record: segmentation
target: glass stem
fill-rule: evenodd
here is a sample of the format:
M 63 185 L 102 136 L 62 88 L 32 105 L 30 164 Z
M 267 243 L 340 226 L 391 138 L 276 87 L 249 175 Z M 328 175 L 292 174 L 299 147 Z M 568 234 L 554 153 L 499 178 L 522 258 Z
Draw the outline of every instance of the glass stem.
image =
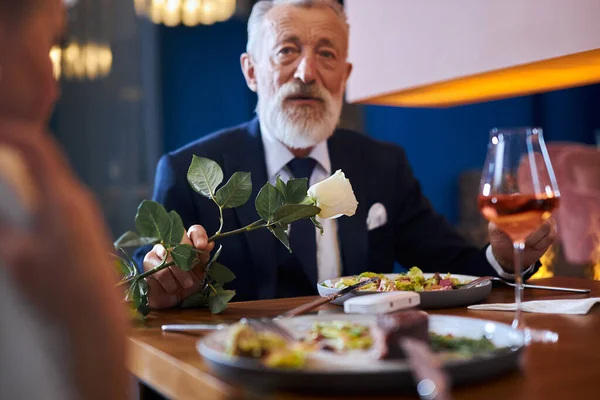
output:
M 515 277 L 515 298 L 516 310 L 513 322 L 513 329 L 524 329 L 525 327 L 522 318 L 522 313 L 523 283 L 523 277 L 522 273 L 523 269 L 523 257 L 525 246 L 525 241 L 516 241 L 513 243 L 514 255 L 514 263 L 513 265 Z

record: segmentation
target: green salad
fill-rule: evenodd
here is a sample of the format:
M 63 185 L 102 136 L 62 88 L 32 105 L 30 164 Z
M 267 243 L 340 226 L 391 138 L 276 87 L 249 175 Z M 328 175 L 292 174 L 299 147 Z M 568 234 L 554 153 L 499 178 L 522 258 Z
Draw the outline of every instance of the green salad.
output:
M 413 267 L 406 273 L 400 274 L 394 279 L 386 278 L 384 274 L 380 274 L 371 272 L 365 272 L 357 276 L 347 278 L 343 278 L 337 281 L 333 286 L 328 286 L 325 282 L 323 285 L 327 287 L 332 287 L 338 289 L 342 289 L 360 282 L 375 277 L 379 279 L 362 287 L 357 290 L 364 291 L 390 292 L 393 291 L 412 291 L 416 292 L 431 291 L 443 291 L 457 289 L 467 283 L 452 277 L 450 273 L 443 276 L 438 273 L 429 278 L 425 278 L 423 272 L 418 267 Z
M 480 339 L 474 339 L 463 337 L 456 337 L 452 335 L 442 335 L 430 333 L 430 345 L 432 350 L 437 353 L 450 352 L 460 356 L 469 357 L 476 354 L 490 352 L 497 349 L 495 345 L 490 340 L 485 337 L 481 337 Z
M 312 329 L 304 339 L 308 343 L 313 344 L 321 342 L 325 344 L 325 348 L 331 350 L 338 352 L 342 352 L 352 350 L 368 350 L 373 346 L 374 342 L 369 326 L 358 324 L 347 321 L 332 321 L 328 322 L 315 323 Z M 485 337 L 474 339 L 454 336 L 449 334 L 445 335 L 440 335 L 430 331 L 429 338 L 431 350 L 435 353 L 452 353 L 452 355 L 460 357 L 470 357 L 474 355 L 493 351 L 497 349 L 495 345 L 490 340 Z

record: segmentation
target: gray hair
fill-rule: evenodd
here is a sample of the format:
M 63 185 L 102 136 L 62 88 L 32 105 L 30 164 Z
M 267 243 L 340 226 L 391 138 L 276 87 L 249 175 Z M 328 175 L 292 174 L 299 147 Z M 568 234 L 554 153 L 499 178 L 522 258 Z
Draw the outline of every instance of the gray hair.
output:
M 249 55 L 256 56 L 258 44 L 260 41 L 260 31 L 263 25 L 265 15 L 274 7 L 278 5 L 286 5 L 288 4 L 299 7 L 308 8 L 318 7 L 323 8 L 328 8 L 334 11 L 342 23 L 346 31 L 347 37 L 349 34 L 349 25 L 347 20 L 347 16 L 343 7 L 337 0 L 259 0 L 253 7 L 248 22 L 248 38 L 246 50 Z

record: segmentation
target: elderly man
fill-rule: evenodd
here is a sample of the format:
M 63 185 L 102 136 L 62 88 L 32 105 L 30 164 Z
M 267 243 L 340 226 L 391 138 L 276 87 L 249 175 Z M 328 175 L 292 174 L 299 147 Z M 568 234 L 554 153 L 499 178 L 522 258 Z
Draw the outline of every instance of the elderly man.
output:
M 315 229 L 298 221 L 291 226 L 292 256 L 265 229 L 221 240 L 224 250 L 219 260 L 236 272 L 237 278 L 231 285 L 237 292 L 236 301 L 316 294 L 317 280 L 367 271 L 391 272 L 395 261 L 408 266 L 417 265 L 427 271 L 512 276 L 512 246 L 510 240 L 494 226 L 490 226 L 490 245 L 483 249 L 473 248 L 434 210 L 422 193 L 402 149 L 397 146 L 376 141 L 364 135 L 336 128 L 341 112 L 345 85 L 353 67 L 347 60 L 349 29 L 343 8 L 335 0 L 276 0 L 259 2 L 254 6 L 249 22 L 247 52 L 241 56 L 241 65 L 248 87 L 258 94 L 257 118 L 245 124 L 218 132 L 164 156 L 158 165 L 154 199 L 179 213 L 189 230 L 185 241 L 202 250 L 212 250 L 213 244 L 207 245 L 207 231 L 213 233 L 219 228 L 215 205 L 193 192 L 186 180 L 186 172 L 193 154 L 215 160 L 223 167 L 226 177 L 239 170 L 252 172 L 253 198 L 266 181 L 275 182 L 276 177 L 308 177 L 311 185 L 322 180 L 338 169 L 342 169 L 353 185 L 359 205 L 354 217 L 324 222 L 325 235 L 315 235 Z M 148 278 L 151 308 L 173 307 L 198 289 L 203 270 L 201 266 L 189 273 L 173 268 L 164 270 Z M 526 266 L 535 263 L 555 238 L 554 223 L 548 222 L 529 237 L 525 254 Z M 252 201 L 241 208 L 225 211 L 225 231 L 248 225 L 257 218 Z M 162 247 L 156 246 L 144 257 L 144 269 L 156 267 L 165 253 Z

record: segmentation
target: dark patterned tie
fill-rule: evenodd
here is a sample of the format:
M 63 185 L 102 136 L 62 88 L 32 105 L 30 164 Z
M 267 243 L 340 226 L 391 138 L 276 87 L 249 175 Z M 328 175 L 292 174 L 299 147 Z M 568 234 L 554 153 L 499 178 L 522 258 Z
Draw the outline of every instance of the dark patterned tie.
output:
M 290 243 L 293 253 L 298 259 L 302 267 L 314 290 L 316 290 L 316 286 L 318 278 L 315 229 L 313 223 L 308 219 L 292 222 L 290 230 Z M 305 178 L 309 179 L 316 165 L 316 160 L 309 158 L 295 158 L 288 163 L 289 168 L 295 178 Z

